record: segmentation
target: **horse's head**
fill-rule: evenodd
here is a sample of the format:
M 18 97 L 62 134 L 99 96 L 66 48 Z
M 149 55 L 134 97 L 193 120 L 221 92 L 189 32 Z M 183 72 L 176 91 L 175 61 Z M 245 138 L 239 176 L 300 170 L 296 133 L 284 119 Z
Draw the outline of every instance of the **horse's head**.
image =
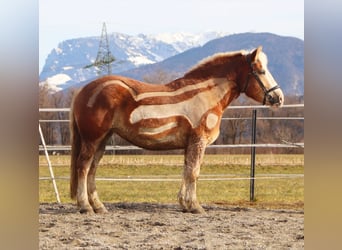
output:
M 267 68 L 267 59 L 266 55 L 262 51 L 262 47 L 260 46 L 252 52 L 245 56 L 248 64 L 248 70 L 249 70 L 246 82 L 242 90 L 246 95 L 263 104 L 263 105 L 278 106 L 282 106 L 284 102 L 284 96 L 282 91 L 277 83 Z

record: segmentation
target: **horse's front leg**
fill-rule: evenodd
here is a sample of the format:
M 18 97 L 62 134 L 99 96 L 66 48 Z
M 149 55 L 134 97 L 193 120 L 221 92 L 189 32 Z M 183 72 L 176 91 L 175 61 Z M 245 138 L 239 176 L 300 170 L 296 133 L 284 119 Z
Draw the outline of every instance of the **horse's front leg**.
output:
M 187 206 L 185 200 L 185 194 L 186 190 L 184 176 L 184 172 L 183 174 L 183 179 L 180 190 L 179 189 L 178 196 L 178 200 L 183 212 L 187 212 Z
M 178 194 L 179 203 L 185 212 L 200 213 L 205 213 L 204 209 L 200 205 L 197 199 L 196 188 L 197 184 L 196 183 L 199 176 L 200 171 L 200 167 L 204 155 L 206 143 L 202 140 L 197 140 L 197 141 L 190 143 L 185 150 L 185 161 L 183 173 L 183 180 L 181 188 Z

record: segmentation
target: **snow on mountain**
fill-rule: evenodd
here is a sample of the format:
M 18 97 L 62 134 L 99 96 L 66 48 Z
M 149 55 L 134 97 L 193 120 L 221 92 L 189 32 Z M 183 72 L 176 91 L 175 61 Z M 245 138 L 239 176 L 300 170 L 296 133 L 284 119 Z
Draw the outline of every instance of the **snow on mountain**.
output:
M 179 33 L 165 33 L 154 35 L 139 34 L 134 36 L 120 33 L 108 33 L 110 51 L 115 58 L 110 71 L 114 74 L 119 74 L 134 78 L 138 80 L 143 80 L 145 76 L 160 71 L 167 72 L 176 76 L 180 75 L 197 62 L 210 55 L 220 52 L 255 48 L 260 45 L 264 45 L 264 50 L 269 56 L 270 68 L 276 78 L 283 83 L 283 87 L 286 94 L 302 95 L 304 91 L 304 66 L 303 51 L 304 41 L 289 37 L 283 37 L 267 33 L 246 33 L 230 35 L 217 32 L 208 32 L 199 34 Z M 99 49 L 100 37 L 87 37 L 64 41 L 51 51 L 40 74 L 40 81 L 47 84 L 53 93 L 73 86 L 79 87 L 97 77 L 97 67 L 85 67 L 94 63 Z
M 68 81 L 72 80 L 69 75 L 63 74 L 56 74 L 55 76 L 49 77 L 44 81 L 40 82 L 40 86 L 47 85 L 47 86 L 51 91 L 52 92 L 57 92 L 65 88 Z
M 110 51 L 116 60 L 112 63 L 112 73 L 117 73 L 125 71 L 144 65 L 151 64 L 162 61 L 168 58 L 191 48 L 201 46 L 208 41 L 226 35 L 225 33 L 213 32 L 208 32 L 199 34 L 181 33 L 167 33 L 152 35 L 139 34 L 134 36 L 120 33 L 109 33 L 108 38 Z M 40 76 L 40 81 L 43 81 L 56 75 L 63 74 L 70 77 L 69 83 L 74 84 L 95 78 L 97 75 L 97 67 L 85 67 L 94 63 L 99 49 L 100 37 L 87 37 L 67 40 L 60 43 L 57 48 L 52 49 L 46 60 Z
M 228 33 L 211 31 L 213 32 L 198 33 L 196 34 L 182 32 L 178 33 L 161 33 L 154 36 L 155 39 L 166 43 L 171 44 L 180 52 L 182 52 L 190 48 L 195 47 L 201 46 L 207 42 L 214 39 L 228 35 Z

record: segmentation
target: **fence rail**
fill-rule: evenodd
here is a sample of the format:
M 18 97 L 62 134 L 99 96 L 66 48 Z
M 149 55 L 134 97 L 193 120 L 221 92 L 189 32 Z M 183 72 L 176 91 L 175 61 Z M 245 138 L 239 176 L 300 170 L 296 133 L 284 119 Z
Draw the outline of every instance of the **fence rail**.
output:
M 39 151 L 44 151 L 46 156 L 50 173 L 50 177 L 40 177 L 39 180 L 52 180 L 56 197 L 58 203 L 60 203 L 59 195 L 56 183 L 56 179 L 69 179 L 66 177 L 61 177 L 55 178 L 53 172 L 51 163 L 49 159 L 48 151 L 67 151 L 71 150 L 71 145 L 46 145 L 43 134 L 41 130 L 40 123 L 50 123 L 61 122 L 65 123 L 70 121 L 66 119 L 62 120 L 43 120 L 39 120 L 39 129 L 42 145 L 39 145 Z M 274 144 L 270 143 L 259 144 L 253 143 L 253 139 L 251 144 L 235 144 L 213 145 L 209 145 L 208 148 L 251 148 L 252 152 L 257 148 L 265 147 L 284 148 L 304 148 L 304 143 L 301 142 L 295 143 L 284 141 L 280 144 L 278 143 Z M 302 178 L 304 175 L 279 176 L 266 176 L 256 177 L 251 173 L 251 177 L 237 177 L 235 178 L 229 177 L 204 178 L 200 180 L 211 181 L 245 180 L 250 180 L 251 184 L 250 188 L 251 190 L 251 200 L 254 200 L 254 180 L 260 179 L 291 178 Z M 97 178 L 97 180 L 110 181 L 180 181 L 180 179 L 171 178 L 167 179 L 153 178 Z M 255 120 L 304 120 L 304 117 L 253 117 L 255 125 Z M 125 146 L 119 146 L 107 145 L 105 150 L 142 150 L 142 148 L 133 145 Z M 256 109 L 264 109 L 270 107 L 258 105 L 252 106 L 231 106 L 227 109 L 253 109 L 253 113 L 256 113 Z M 70 112 L 70 108 L 39 108 L 39 112 Z M 281 108 L 304 108 L 304 104 L 291 104 L 289 105 L 285 105 Z M 222 118 L 222 120 L 252 120 L 252 117 L 238 117 L 236 118 Z M 251 169 L 255 168 L 253 163 L 255 160 L 255 153 L 251 157 Z M 255 126 L 251 129 L 255 130 Z
M 206 147 L 209 148 L 253 148 L 251 147 L 260 148 L 267 148 L 271 147 L 278 148 L 304 148 L 304 143 L 292 143 L 276 144 L 267 143 L 263 144 L 234 144 L 214 145 L 210 145 Z M 142 150 L 144 149 L 136 146 L 118 146 L 106 145 L 106 150 L 122 151 L 129 150 Z M 72 146 L 68 145 L 64 146 L 62 145 L 58 145 L 50 146 L 46 145 L 46 149 L 49 151 L 70 151 Z M 42 151 L 44 150 L 44 146 L 40 145 L 38 150 Z
M 293 142 L 285 142 L 284 143 L 280 143 L 248 144 L 234 144 L 214 145 L 210 145 L 206 148 L 254 148 L 292 148 L 299 147 L 304 148 L 304 143 L 298 142 L 299 143 Z M 106 150 L 118 151 L 131 150 L 144 150 L 141 148 L 136 146 L 130 145 L 129 146 L 125 145 L 107 145 Z M 47 151 L 67 151 L 71 150 L 71 145 L 46 145 Z M 256 120 L 300 120 L 304 121 L 304 117 L 257 117 Z M 251 106 L 229 106 L 228 109 L 269 109 L 269 106 L 256 105 Z M 39 108 L 39 112 L 70 112 L 70 108 Z M 67 123 L 71 120 L 66 119 L 60 120 L 55 120 L 47 119 L 49 120 L 40 119 L 39 122 L 42 123 L 56 123 L 60 122 Z M 230 120 L 251 120 L 253 117 L 237 117 L 233 118 L 223 117 L 222 119 L 223 121 Z M 304 104 L 290 104 L 288 105 L 283 105 L 282 108 L 304 108 Z M 39 151 L 43 151 L 44 148 L 41 144 L 39 147 Z
M 245 106 L 247 105 L 244 105 L 240 106 L 228 106 L 228 109 L 269 109 L 269 107 L 268 106 L 258 105 L 253 105 Z M 70 108 L 39 108 L 39 112 L 70 112 Z M 286 104 L 288 105 L 284 105 L 280 108 L 297 108 L 304 107 L 304 104 Z
M 304 117 L 257 117 L 257 120 L 304 120 Z M 228 118 L 227 118 L 224 117 L 220 120 L 249 120 L 252 118 L 248 117 L 244 117 Z M 45 122 L 49 123 L 56 122 L 70 122 L 70 120 L 39 120 L 39 122 Z
M 249 177 L 226 177 L 223 175 L 218 176 L 214 177 L 208 177 L 205 175 L 201 175 L 198 181 L 231 181 L 252 180 L 250 179 L 256 180 L 279 179 L 286 179 L 303 178 L 305 174 L 274 174 L 270 175 L 266 175 L 268 176 L 262 175 L 253 178 Z M 128 182 L 126 181 L 133 182 L 180 182 L 182 179 L 178 177 L 172 178 L 171 179 L 169 175 L 168 178 L 160 178 L 160 176 L 156 177 L 154 176 L 150 176 L 152 177 L 142 177 L 136 178 L 138 177 L 132 178 L 133 177 L 122 178 L 100 177 L 96 178 L 97 181 L 109 181 Z M 61 177 L 55 177 L 56 180 L 64 180 L 69 181 L 71 177 L 63 176 Z M 51 180 L 51 178 L 49 177 L 41 177 L 38 179 L 43 180 Z

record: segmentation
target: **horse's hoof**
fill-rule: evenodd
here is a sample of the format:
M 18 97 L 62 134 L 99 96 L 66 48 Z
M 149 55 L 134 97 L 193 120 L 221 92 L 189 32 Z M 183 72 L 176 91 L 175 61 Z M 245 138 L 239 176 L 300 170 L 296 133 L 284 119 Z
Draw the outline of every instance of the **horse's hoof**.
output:
M 94 214 L 94 212 L 92 208 L 81 208 L 79 212 L 82 214 Z
M 98 214 L 101 214 L 108 213 L 108 211 L 104 206 L 99 208 L 94 209 L 94 212 Z
M 182 208 L 181 212 L 182 211 L 184 213 L 200 214 L 206 214 L 206 212 L 200 205 L 199 207 L 187 209 L 188 208 Z
M 205 210 L 201 207 L 197 207 L 190 210 L 190 212 L 194 214 L 206 214 Z

